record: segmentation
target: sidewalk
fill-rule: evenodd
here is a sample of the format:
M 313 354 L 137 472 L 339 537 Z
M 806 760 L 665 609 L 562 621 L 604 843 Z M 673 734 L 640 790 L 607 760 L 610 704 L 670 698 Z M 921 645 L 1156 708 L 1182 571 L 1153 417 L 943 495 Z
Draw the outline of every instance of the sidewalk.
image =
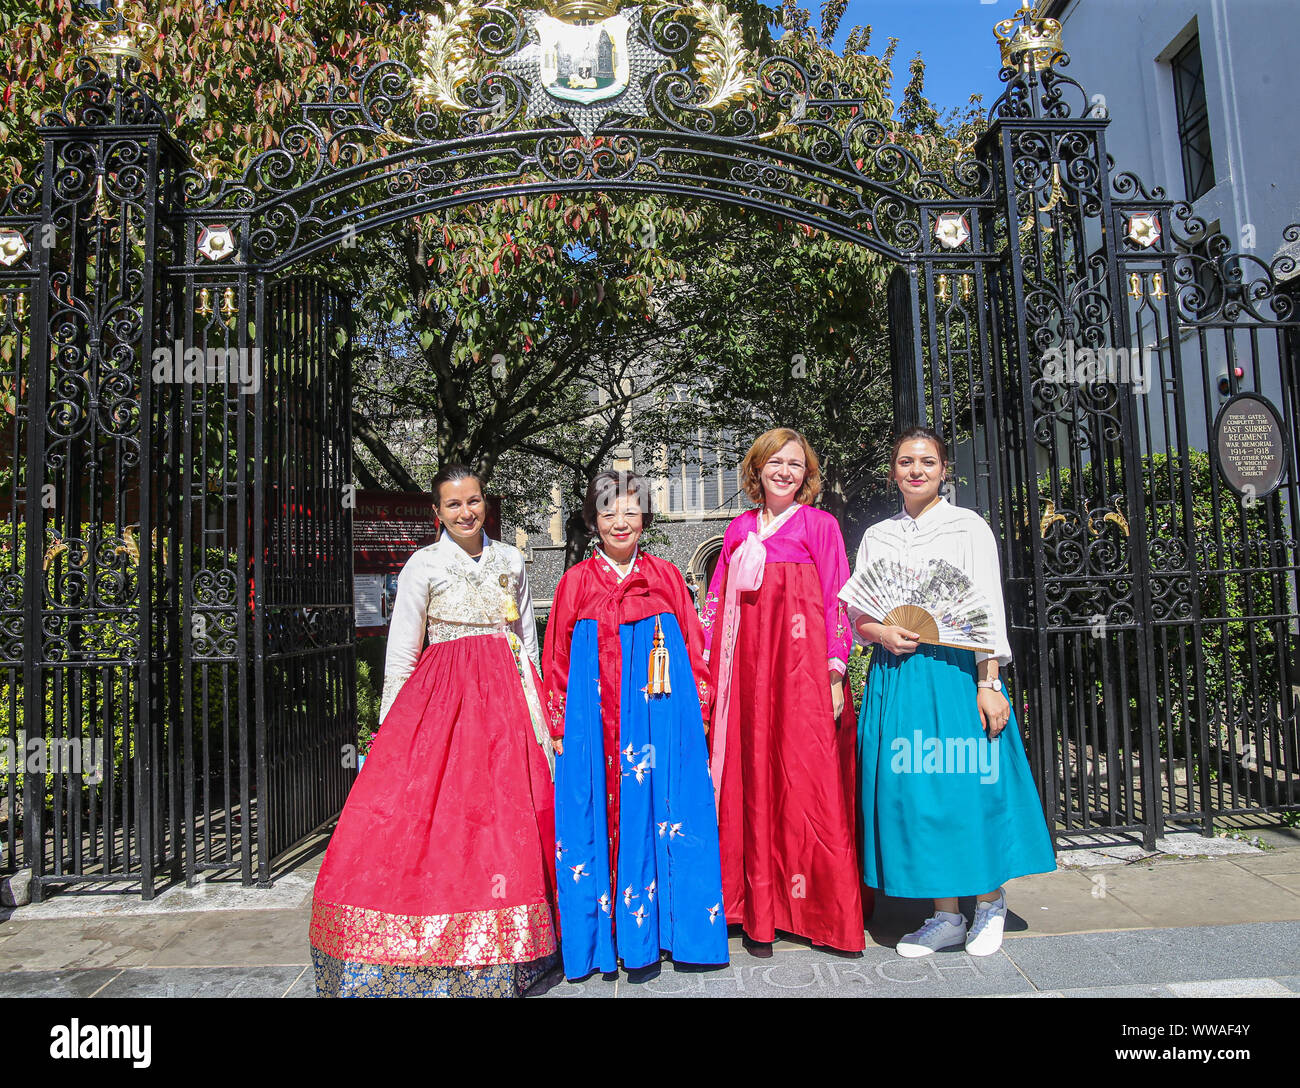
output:
M 1010 910 L 1003 951 L 981 960 L 959 949 L 909 961 L 894 954 L 893 943 L 925 917 L 927 903 L 879 898 L 863 956 L 838 955 L 793 939 L 778 940 L 761 959 L 732 936 L 730 965 L 724 968 L 657 967 L 608 979 L 596 975 L 576 985 L 554 976 L 533 992 L 548 997 L 1227 996 L 1300 996 L 1300 834 L 1282 828 L 1266 835 L 1277 846 L 1263 851 L 1242 842 L 1176 834 L 1158 845 L 1188 855 L 1214 850 L 1219 856 L 1146 856 L 1137 846 L 1061 852 L 1056 873 L 1013 880 L 1006 886 Z M 147 905 L 133 895 L 63 894 L 43 903 L 0 912 L 0 997 L 176 997 L 199 996 L 310 997 L 314 995 L 307 936 L 312 885 L 323 854 L 324 838 L 309 846 L 268 891 L 215 881 L 193 888 L 173 887 Z

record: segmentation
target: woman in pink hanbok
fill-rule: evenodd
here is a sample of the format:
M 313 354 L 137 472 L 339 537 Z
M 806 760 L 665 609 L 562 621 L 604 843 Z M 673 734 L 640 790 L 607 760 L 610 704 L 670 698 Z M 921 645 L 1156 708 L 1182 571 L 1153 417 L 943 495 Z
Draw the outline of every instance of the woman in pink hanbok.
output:
M 817 455 L 798 432 L 781 427 L 758 437 L 741 466 L 742 485 L 758 506 L 730 523 L 703 611 L 715 699 L 710 761 L 718 804 L 725 914 L 756 942 L 771 942 L 778 929 L 842 951 L 858 951 L 865 947 L 860 874 L 855 846 L 856 740 L 853 709 L 843 677 L 851 644 L 847 613 L 837 593 L 850 574 L 842 534 L 834 516 L 808 505 L 820 491 Z

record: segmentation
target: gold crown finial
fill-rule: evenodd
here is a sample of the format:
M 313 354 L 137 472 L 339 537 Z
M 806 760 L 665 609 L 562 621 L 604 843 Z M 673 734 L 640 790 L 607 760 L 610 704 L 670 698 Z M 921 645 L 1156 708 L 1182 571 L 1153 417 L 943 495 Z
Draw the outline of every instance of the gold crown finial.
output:
M 1011 17 L 996 24 L 993 33 L 999 42 L 1003 67 L 1020 67 L 1027 70 L 1050 68 L 1064 56 L 1061 27 L 1059 20 L 1039 18 L 1034 5 L 1026 4 Z
M 83 46 L 85 51 L 95 56 L 141 60 L 143 46 L 152 44 L 159 36 L 158 29 L 144 20 L 144 13 L 137 3 L 127 3 L 118 8 L 109 9 L 113 17 L 89 22 L 83 31 Z
M 547 6 L 551 14 L 557 18 L 567 22 L 575 22 L 589 20 L 602 20 L 615 14 L 622 0 L 550 0 Z

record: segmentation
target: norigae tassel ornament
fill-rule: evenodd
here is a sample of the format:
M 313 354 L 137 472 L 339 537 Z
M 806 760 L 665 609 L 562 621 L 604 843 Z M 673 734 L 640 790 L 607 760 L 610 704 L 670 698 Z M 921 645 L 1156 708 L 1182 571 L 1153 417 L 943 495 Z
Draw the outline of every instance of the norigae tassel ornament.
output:
M 512 623 L 519 620 L 520 616 L 514 594 L 509 585 L 509 579 L 507 575 L 501 574 L 499 581 L 504 591 L 503 600 L 505 622 Z
M 660 620 L 657 616 L 653 647 L 649 660 L 648 671 L 648 683 L 644 690 L 647 694 L 656 695 L 671 694 L 669 675 L 669 655 L 664 643 Z

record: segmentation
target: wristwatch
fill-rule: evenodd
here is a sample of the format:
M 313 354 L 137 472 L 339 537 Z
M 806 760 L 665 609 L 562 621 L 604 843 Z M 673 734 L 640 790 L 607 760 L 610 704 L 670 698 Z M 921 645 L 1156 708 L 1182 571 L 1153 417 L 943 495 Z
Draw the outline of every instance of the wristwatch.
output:
M 981 688 L 987 688 L 999 692 L 1003 690 L 1003 686 L 999 678 L 994 678 L 987 681 L 977 681 L 977 686 Z

